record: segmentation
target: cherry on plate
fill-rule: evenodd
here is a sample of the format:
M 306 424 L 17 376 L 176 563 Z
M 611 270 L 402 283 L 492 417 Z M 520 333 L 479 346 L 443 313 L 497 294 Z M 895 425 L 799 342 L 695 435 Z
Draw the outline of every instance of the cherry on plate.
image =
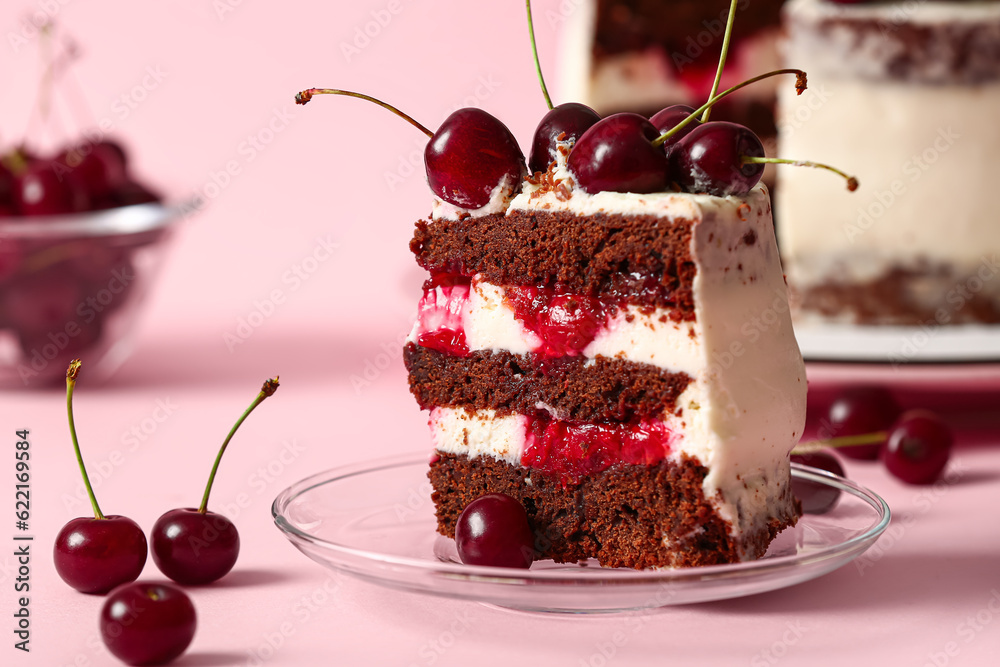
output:
M 803 512 L 809 514 L 820 514 L 828 512 L 835 506 L 840 496 L 840 490 L 829 485 L 818 483 L 800 478 L 792 477 L 792 489 L 794 494 L 801 502 Z M 831 454 L 825 451 L 819 451 L 806 454 L 791 454 L 791 462 L 827 471 L 839 476 L 844 477 L 844 471 L 838 460 Z
M 534 538 L 523 506 L 511 497 L 501 494 L 488 494 L 480 497 L 468 504 L 461 514 L 456 524 L 455 537 L 459 556 L 464 564 L 514 568 L 529 568 L 534 558 Z

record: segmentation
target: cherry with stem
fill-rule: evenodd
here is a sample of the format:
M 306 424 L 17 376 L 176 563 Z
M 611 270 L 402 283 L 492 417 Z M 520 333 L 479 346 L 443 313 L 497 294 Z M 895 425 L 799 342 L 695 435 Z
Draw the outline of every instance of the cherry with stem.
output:
M 156 522 L 151 532 L 153 560 L 162 573 L 176 582 L 187 585 L 203 585 L 218 580 L 230 571 L 238 558 L 240 546 L 239 534 L 234 524 L 224 515 L 208 511 L 208 501 L 221 459 L 235 433 L 253 410 L 277 390 L 279 383 L 276 377 L 264 382 L 259 394 L 231 428 L 218 453 L 213 466 L 199 507 L 174 509 L 163 514 Z
M 457 207 L 474 210 L 487 206 L 498 192 L 505 197 L 511 195 L 519 186 L 526 172 L 525 160 L 515 138 L 501 121 L 483 110 L 473 107 L 459 109 L 446 118 L 437 131 L 433 132 L 397 108 L 373 97 L 356 92 L 329 88 L 313 88 L 296 93 L 296 104 L 306 104 L 317 94 L 328 94 L 354 97 L 371 102 L 398 115 L 430 138 L 424 152 L 425 170 L 429 186 L 436 197 Z
M 54 564 L 58 574 L 71 587 L 83 593 L 103 594 L 121 584 L 133 581 L 138 578 L 145 564 L 147 555 L 147 542 L 142 530 L 133 520 L 117 515 L 105 515 L 100 509 L 84 464 L 77 437 L 73 409 L 73 396 L 81 361 L 77 359 L 71 362 L 66 374 L 68 420 L 70 433 L 79 468 L 94 512 L 94 518 L 84 517 L 74 519 L 65 525 L 56 537 L 53 554 Z

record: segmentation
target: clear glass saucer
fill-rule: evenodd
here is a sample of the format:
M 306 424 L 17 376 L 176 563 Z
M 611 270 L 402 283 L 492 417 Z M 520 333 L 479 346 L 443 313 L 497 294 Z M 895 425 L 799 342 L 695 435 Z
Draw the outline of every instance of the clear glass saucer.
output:
M 843 566 L 872 546 L 888 525 L 891 513 L 883 498 L 850 481 L 816 469 L 793 464 L 793 476 L 842 490 L 838 504 L 827 514 L 803 516 L 796 526 L 780 533 L 762 559 L 745 563 L 667 570 L 604 569 L 594 561 L 571 565 L 538 560 L 528 571 L 461 564 L 453 541 L 437 534 L 430 484 L 427 478 L 428 456 L 411 454 L 332 469 L 305 479 L 278 494 L 271 509 L 276 525 L 298 549 L 321 565 L 377 584 L 401 590 L 487 603 L 527 611 L 582 613 L 627 611 L 732 598 L 788 587 L 823 575 Z

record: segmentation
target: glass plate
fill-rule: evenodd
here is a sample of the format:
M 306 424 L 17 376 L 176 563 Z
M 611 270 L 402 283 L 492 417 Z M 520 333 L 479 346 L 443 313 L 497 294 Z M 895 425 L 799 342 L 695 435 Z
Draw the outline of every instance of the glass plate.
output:
M 842 490 L 838 504 L 827 514 L 803 516 L 796 526 L 779 534 L 763 558 L 753 562 L 668 570 L 603 569 L 594 561 L 571 565 L 538 560 L 528 571 L 461 564 L 453 541 L 437 534 L 430 483 L 427 478 L 428 456 L 412 454 L 337 468 L 306 478 L 279 494 L 271 507 L 275 523 L 291 542 L 308 557 L 325 566 L 377 584 L 402 590 L 483 602 L 521 610 L 577 613 L 622 611 L 733 598 L 783 588 L 821 576 L 849 562 L 870 547 L 889 524 L 890 509 L 879 496 L 847 480 L 819 470 L 793 464 L 793 476 Z

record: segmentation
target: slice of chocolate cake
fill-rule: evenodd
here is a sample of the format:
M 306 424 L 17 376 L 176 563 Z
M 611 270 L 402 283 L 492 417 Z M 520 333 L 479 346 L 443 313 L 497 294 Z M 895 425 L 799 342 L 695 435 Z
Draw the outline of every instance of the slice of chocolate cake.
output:
M 787 61 L 808 71 L 811 88 L 800 97 L 780 91 L 781 153 L 836 163 L 855 172 L 863 186 L 854 195 L 830 188 L 815 171 L 790 169 L 780 172 L 778 201 L 782 214 L 779 236 L 800 320 L 871 325 L 945 325 L 1000 322 L 1000 263 L 1000 227 L 993 199 L 994 165 L 1000 144 L 1000 2 L 939 2 L 838 4 L 824 0 L 791 0 L 784 9 Z
M 506 493 L 526 507 L 539 557 L 567 563 L 595 557 L 604 566 L 642 568 L 729 563 L 761 557 L 777 532 L 797 521 L 797 506 L 790 489 L 789 454 L 803 430 L 806 389 L 804 367 L 791 327 L 786 290 L 775 242 L 767 189 L 759 185 L 743 198 L 676 193 L 637 194 L 581 191 L 561 160 L 540 177 L 526 181 L 518 196 L 471 213 L 437 200 L 432 219 L 418 222 L 411 247 L 420 265 L 431 272 L 405 352 L 411 390 L 429 416 L 435 453 L 429 470 L 440 533 L 453 537 L 457 518 L 467 504 L 486 493 Z

